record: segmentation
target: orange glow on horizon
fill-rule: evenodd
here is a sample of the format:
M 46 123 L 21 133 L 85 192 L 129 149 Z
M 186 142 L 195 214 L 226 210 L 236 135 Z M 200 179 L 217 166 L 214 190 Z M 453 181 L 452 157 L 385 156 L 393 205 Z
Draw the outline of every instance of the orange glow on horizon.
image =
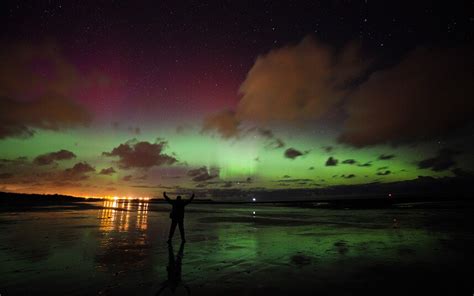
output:
M 45 188 L 42 190 L 37 189 L 33 190 L 31 188 L 15 184 L 2 184 L 5 186 L 3 190 L 5 192 L 15 193 L 20 194 L 26 194 L 49 195 L 61 195 L 80 198 L 89 199 L 98 199 L 135 200 L 145 201 L 150 200 L 153 196 L 143 196 L 125 195 L 121 196 L 116 194 L 103 194 L 105 195 L 97 194 L 90 194 L 81 191 L 57 190 L 49 188 Z

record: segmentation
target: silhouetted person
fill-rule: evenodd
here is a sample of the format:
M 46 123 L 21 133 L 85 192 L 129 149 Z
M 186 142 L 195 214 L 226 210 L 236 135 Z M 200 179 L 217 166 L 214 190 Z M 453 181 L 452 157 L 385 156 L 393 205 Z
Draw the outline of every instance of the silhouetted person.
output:
M 168 240 L 167 242 L 170 243 L 174 234 L 177 224 L 179 227 L 182 242 L 185 242 L 184 221 L 184 210 L 185 206 L 191 202 L 194 198 L 194 192 L 189 200 L 181 200 L 181 196 L 177 196 L 176 200 L 171 200 L 166 194 L 166 192 L 163 193 L 165 200 L 172 205 L 172 209 L 170 215 L 170 219 L 172 220 L 170 228 Z
M 166 288 L 169 288 L 173 295 L 180 284 L 185 288 L 188 295 L 190 295 L 190 288 L 182 282 L 181 275 L 182 260 L 184 251 L 184 242 L 182 242 L 179 250 L 175 258 L 173 250 L 173 247 L 171 243 L 168 246 L 168 264 L 167 269 L 168 279 L 163 282 L 160 287 L 156 295 L 160 295 Z

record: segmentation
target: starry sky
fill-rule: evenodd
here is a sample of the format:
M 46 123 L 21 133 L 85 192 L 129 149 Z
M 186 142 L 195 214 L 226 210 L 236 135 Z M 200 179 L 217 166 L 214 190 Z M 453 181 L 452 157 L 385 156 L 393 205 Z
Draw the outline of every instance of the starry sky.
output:
M 474 58 L 473 53 L 474 6 L 472 2 L 440 3 L 425 1 L 410 3 L 367 1 L 219 1 L 213 4 L 188 1 L 1 1 L 0 92 L 0 191 L 67 194 L 79 196 L 160 196 L 162 191 L 179 192 L 195 191 L 216 198 L 225 193 L 285 190 L 307 190 L 373 183 L 403 182 L 426 177 L 437 179 L 473 177 Z

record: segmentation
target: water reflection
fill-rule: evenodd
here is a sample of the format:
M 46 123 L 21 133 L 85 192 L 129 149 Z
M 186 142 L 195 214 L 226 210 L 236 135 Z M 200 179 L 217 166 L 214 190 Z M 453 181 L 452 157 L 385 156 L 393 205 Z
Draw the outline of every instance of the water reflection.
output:
M 175 258 L 173 247 L 172 243 L 168 244 L 168 256 L 167 275 L 167 279 L 160 285 L 160 289 L 157 291 L 156 295 L 160 295 L 168 288 L 174 295 L 178 287 L 183 286 L 188 295 L 192 294 L 191 293 L 189 286 L 185 284 L 185 283 L 182 279 L 181 275 L 182 265 L 182 261 L 184 254 L 184 242 L 182 242 L 179 250 Z
M 148 205 L 150 205 L 146 202 L 140 202 L 138 205 L 137 223 L 136 224 L 137 228 L 141 230 L 145 230 L 147 229 L 148 213 Z
M 99 243 L 99 248 L 95 257 L 96 265 L 98 270 L 119 274 L 127 270 L 136 269 L 144 270 L 153 267 L 149 259 L 151 249 L 151 245 L 148 236 L 148 202 L 142 201 L 120 200 L 104 200 L 102 209 L 98 212 L 100 234 Z
M 107 232 L 114 230 L 120 232 L 124 232 L 136 229 L 144 231 L 147 229 L 148 221 L 148 202 L 139 201 L 139 202 L 128 200 L 105 200 L 103 203 L 103 207 L 99 212 L 100 226 L 100 230 Z M 132 215 L 135 209 L 136 209 L 136 215 Z

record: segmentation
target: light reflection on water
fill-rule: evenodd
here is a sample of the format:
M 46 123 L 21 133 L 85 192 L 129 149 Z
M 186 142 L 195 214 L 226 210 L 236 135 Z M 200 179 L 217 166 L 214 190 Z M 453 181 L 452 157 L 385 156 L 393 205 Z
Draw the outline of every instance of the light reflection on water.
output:
M 105 200 L 102 205 L 103 209 L 99 210 L 98 217 L 100 219 L 100 223 L 99 227 L 101 231 L 109 232 L 110 231 L 126 232 L 134 229 L 144 231 L 147 229 L 148 221 L 148 202 L 138 201 L 140 202 L 135 202 L 128 200 Z M 133 213 L 136 208 L 136 215 Z
M 399 285 L 408 278 L 418 281 L 421 274 L 424 281 L 442 282 L 431 277 L 454 274 L 456 280 L 444 281 L 452 287 L 471 284 L 473 238 L 471 209 L 358 210 L 354 211 L 289 208 L 264 206 L 225 206 L 192 204 L 186 215 L 187 242 L 182 263 L 182 278 L 189 283 L 194 295 L 200 295 L 199 290 L 207 292 L 227 286 L 234 292 L 247 285 L 258 285 L 278 289 L 285 286 L 294 288 L 296 282 L 309 288 L 334 289 L 334 282 L 346 282 L 364 288 L 369 285 L 365 280 L 383 280 L 391 287 Z M 166 242 L 169 226 L 168 205 L 149 204 L 142 201 L 108 200 L 93 203 L 102 207 L 98 210 L 87 207 L 83 210 L 45 208 L 34 211 L 0 214 L 0 265 L 0 287 L 12 295 L 46 294 L 54 288 L 54 294 L 68 295 L 73 294 L 155 294 L 168 277 L 170 262 Z M 402 278 L 395 276 L 406 271 L 408 275 Z M 180 235 L 174 239 L 176 252 Z
M 150 270 L 152 267 L 150 259 L 151 243 L 149 239 L 148 218 L 148 202 L 141 201 L 121 200 L 107 200 L 102 202 L 102 208 L 98 211 L 99 228 L 100 232 L 98 246 L 99 247 L 94 257 L 96 270 L 103 272 L 115 274 L 135 269 L 144 270 Z

